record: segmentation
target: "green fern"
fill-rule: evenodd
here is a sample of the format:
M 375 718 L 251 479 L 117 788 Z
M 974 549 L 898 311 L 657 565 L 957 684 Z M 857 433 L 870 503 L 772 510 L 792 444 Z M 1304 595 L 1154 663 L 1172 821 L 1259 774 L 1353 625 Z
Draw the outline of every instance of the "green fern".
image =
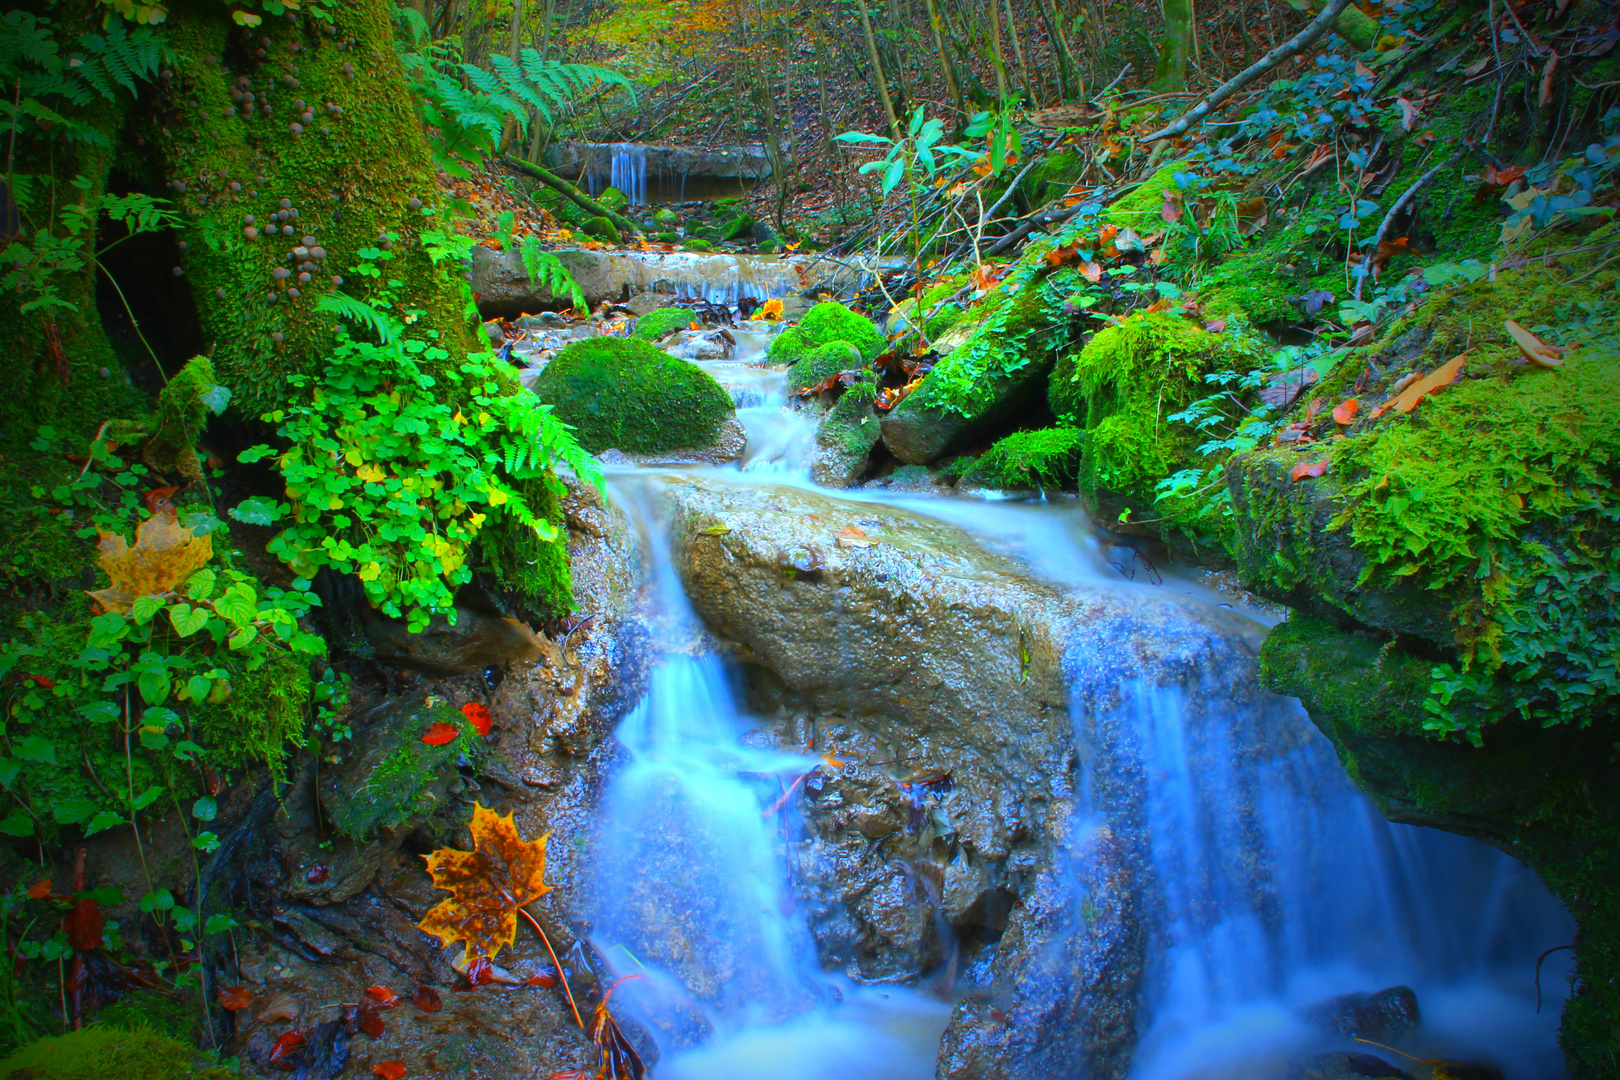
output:
M 322 296 L 315 305 L 315 311 L 333 314 L 350 322 L 369 328 L 377 337 L 380 344 L 386 346 L 393 344 L 398 339 L 401 329 L 400 324 L 378 308 L 342 293 L 331 292 Z
M 577 282 L 567 267 L 558 256 L 542 248 L 537 236 L 529 234 L 524 237 L 519 250 L 524 267 L 534 287 L 546 286 L 554 298 L 568 294 L 575 308 L 583 310 L 588 307 L 585 297 Z

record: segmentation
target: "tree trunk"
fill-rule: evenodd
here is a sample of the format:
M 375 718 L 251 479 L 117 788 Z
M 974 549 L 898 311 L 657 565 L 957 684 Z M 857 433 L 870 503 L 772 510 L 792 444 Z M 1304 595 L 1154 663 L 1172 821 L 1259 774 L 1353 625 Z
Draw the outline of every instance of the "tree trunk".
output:
M 991 0 L 987 5 L 990 16 L 993 57 L 993 65 L 996 75 L 999 107 L 1004 109 L 1007 104 L 1009 93 L 1008 83 L 1000 22 L 999 5 L 995 0 Z
M 1178 92 L 1186 89 L 1187 68 L 1192 49 L 1193 29 L 1192 0 L 1161 0 L 1166 31 L 1158 56 L 1151 85 L 1152 90 L 1161 93 Z
M 890 137 L 897 140 L 901 137 L 900 125 L 888 90 L 886 77 L 879 57 L 866 0 L 857 0 L 858 8 L 874 80 L 876 84 L 885 113 L 890 132 Z
M 936 52 L 941 66 L 943 77 L 956 109 L 960 113 L 966 113 L 964 100 L 949 53 L 944 44 L 940 12 L 936 0 L 926 0 L 926 7 Z
M 1030 105 L 1038 108 L 1039 104 L 1035 88 L 1027 62 L 1011 0 L 1003 0 L 1006 6 L 1008 34 L 1011 39 L 1023 89 L 1029 100 Z
M 521 36 L 523 25 L 523 10 L 525 0 L 513 0 L 513 9 L 509 27 L 507 55 L 512 62 L 517 63 L 521 47 Z M 508 117 L 504 123 L 502 137 L 499 144 L 499 152 L 505 153 L 519 133 L 518 122 L 515 117 Z

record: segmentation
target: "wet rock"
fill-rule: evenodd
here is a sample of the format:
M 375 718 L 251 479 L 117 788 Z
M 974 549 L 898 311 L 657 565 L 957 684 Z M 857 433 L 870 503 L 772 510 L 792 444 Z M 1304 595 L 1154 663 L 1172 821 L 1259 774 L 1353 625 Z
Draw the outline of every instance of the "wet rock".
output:
M 423 631 L 411 633 L 404 619 L 390 619 L 366 605 L 361 612 L 363 625 L 379 662 L 436 674 L 447 675 L 481 672 L 491 666 L 502 667 L 515 662 L 533 660 L 544 650 L 533 630 L 518 620 L 485 613 L 463 605 L 456 606 L 454 625 L 444 616 L 434 616 Z
M 1404 986 L 1395 986 L 1373 993 L 1352 993 L 1331 999 L 1307 1010 L 1306 1016 L 1309 1021 L 1341 1036 L 1387 1042 L 1417 1027 L 1421 1020 L 1417 997 L 1413 990 Z
M 847 389 L 823 420 L 817 431 L 816 448 L 811 467 L 813 480 L 822 487 L 849 487 L 866 471 L 872 451 L 880 440 L 881 424 L 870 406 L 875 395 L 872 384 L 858 384 Z
M 417 697 L 390 701 L 366 714 L 356 723 L 357 733 L 342 764 L 323 770 L 316 786 L 323 812 L 341 836 L 364 842 L 385 832 L 402 842 L 404 834 L 446 804 L 458 757 L 473 750 L 470 740 L 478 738 L 464 717 L 440 698 Z M 421 739 L 434 723 L 451 724 L 462 731 L 458 737 L 434 747 Z
M 1339 1051 L 1331 1053 L 1316 1055 L 1308 1059 L 1298 1071 L 1290 1076 L 1290 1080 L 1410 1080 L 1410 1074 L 1374 1055 L 1364 1053 Z
M 605 463 L 642 465 L 663 464 L 695 464 L 718 465 L 737 460 L 742 457 L 747 445 L 746 429 L 734 415 L 720 426 L 719 432 L 711 446 L 692 449 L 680 449 L 657 453 L 627 453 L 614 449 L 598 454 L 599 459 Z
M 1105 727 L 1118 710 L 1121 673 L 1189 686 L 1221 672 L 1204 692 L 1223 699 L 1257 694 L 1252 658 L 1257 632 L 1170 597 L 1125 597 L 1107 586 L 1056 591 L 951 526 L 887 508 L 796 489 L 719 488 L 685 477 L 666 488 L 675 509 L 674 558 L 697 612 L 743 663 L 758 708 L 801 715 L 793 741 L 865 764 L 904 762 L 886 783 L 851 766 L 822 786 L 836 801 L 823 811 L 808 780 L 803 807 L 813 838 L 798 858 L 810 920 L 826 958 L 868 978 L 918 972 L 936 957 L 931 934 L 989 950 L 985 985 L 961 1005 L 948 1030 L 940 1060 L 941 1077 L 1124 1075 L 1133 1044 L 1145 935 L 1135 920 L 1146 849 L 1138 804 L 1143 784 L 1127 738 Z M 1079 755 L 1071 700 L 1086 718 L 1086 746 L 1121 748 L 1117 754 L 1091 753 L 1091 789 L 1109 827 L 1074 825 Z M 1069 865 L 1071 842 L 1089 852 L 1081 864 Z M 906 824 L 895 829 L 901 798 Z

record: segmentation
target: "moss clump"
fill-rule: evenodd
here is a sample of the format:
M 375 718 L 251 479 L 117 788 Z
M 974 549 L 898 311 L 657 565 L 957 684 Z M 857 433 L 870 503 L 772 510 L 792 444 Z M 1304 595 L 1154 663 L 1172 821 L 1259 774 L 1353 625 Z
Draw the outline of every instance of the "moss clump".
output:
M 629 204 L 628 196 L 619 189 L 609 185 L 600 195 L 596 196 L 594 201 L 604 208 L 615 213 L 622 213 Z
M 357 755 L 333 771 L 323 771 L 318 786 L 323 809 L 340 835 L 361 842 L 384 830 L 403 829 L 426 818 L 445 803 L 447 788 L 460 758 L 475 762 L 484 751 L 483 741 L 466 718 L 440 699 L 430 698 L 425 701 L 396 701 L 369 721 L 370 727 Z M 459 733 L 443 745 L 430 745 L 421 738 L 436 724 L 448 724 Z
M 1101 222 L 1135 230 L 1144 234 L 1151 230 L 1151 226 L 1163 222 L 1162 211 L 1165 192 L 1180 191 L 1174 177 L 1180 169 L 1173 165 L 1162 168 L 1138 187 L 1107 207 L 1100 218 Z
M 641 340 L 605 337 L 573 342 L 556 356 L 539 376 L 533 389 L 543 402 L 552 406 L 558 418 L 574 426 L 580 443 L 593 453 L 615 448 L 628 453 L 656 453 L 711 445 L 734 410 L 731 398 L 714 379 L 698 367 Z
M 1049 404 L 1060 421 L 1082 429 L 1087 434 L 1078 483 L 1082 491 L 1094 496 L 1100 491 L 1124 498 L 1127 505 L 1146 506 L 1153 502 L 1155 484 L 1172 472 L 1195 463 L 1197 434 L 1167 419 L 1209 392 L 1203 376 L 1222 370 L 1250 370 L 1260 362 L 1264 353 L 1258 341 L 1244 336 L 1212 333 L 1177 315 L 1138 313 L 1097 333 L 1080 352 L 1060 360 L 1049 384 Z
M 480 537 L 481 569 L 490 574 L 500 589 L 514 596 L 532 621 L 542 621 L 568 614 L 574 606 L 565 516 L 553 477 L 522 480 L 519 485 L 521 494 L 537 515 L 545 518 L 560 535 L 556 540 L 545 540 L 533 529 L 509 517 L 503 517 L 486 526 Z
M 659 309 L 639 318 L 631 333 L 632 337 L 649 341 L 655 341 L 678 330 L 687 328 L 696 318 L 696 314 L 692 309 L 671 307 Z
M 730 241 L 743 238 L 750 234 L 756 223 L 755 217 L 747 213 L 741 213 L 724 226 L 721 232 L 721 239 Z
M 616 244 L 621 242 L 621 236 L 617 227 L 609 218 L 598 216 L 587 219 L 581 228 L 588 235 L 607 242 Z
M 864 361 L 870 361 L 883 352 L 887 343 L 882 333 L 870 320 L 838 303 L 831 301 L 824 301 L 813 306 L 800 321 L 799 328 L 808 344 L 813 347 L 836 341 L 846 342 L 855 348 Z
M 990 486 L 1007 489 L 1056 489 L 1072 485 L 1077 477 L 1085 435 L 1074 428 L 1052 428 L 1041 430 L 1015 433 L 999 440 L 973 463 L 968 475 L 971 479 Z
M 830 486 L 846 485 L 856 479 L 864 469 L 868 458 L 880 435 L 880 426 L 873 412 L 877 389 L 876 382 L 863 381 L 846 388 L 817 431 L 818 454 L 811 471 L 816 482 Z
M 853 345 L 843 341 L 834 341 L 806 351 L 789 369 L 787 379 L 790 389 L 796 392 L 817 385 L 832 376 L 847 370 L 858 369 L 862 363 L 862 358 Z
M 220 705 L 196 707 L 192 714 L 207 746 L 211 747 L 210 761 L 228 766 L 265 765 L 278 781 L 284 778 L 290 749 L 304 746 L 305 711 L 313 684 L 307 663 L 282 650 L 272 650 L 264 666 L 232 675 L 230 698 Z
M 95 1024 L 68 1034 L 38 1041 L 16 1052 L 0 1064 L 0 1080 L 170 1080 L 181 1077 L 195 1077 L 210 1080 L 230 1080 L 240 1074 L 208 1060 L 195 1049 L 144 1028 L 130 1030 Z
M 1284 268 L 1274 253 L 1257 252 L 1226 259 L 1205 279 L 1199 293 L 1207 314 L 1217 317 L 1242 317 L 1255 325 L 1296 320 L 1303 312 L 1292 300 L 1301 291 L 1302 283 Z
M 151 433 L 142 453 L 149 465 L 162 470 L 174 469 L 193 482 L 203 480 L 202 469 L 195 448 L 210 412 L 222 412 L 230 393 L 217 384 L 212 363 L 207 357 L 199 356 L 191 360 L 169 380 L 158 396 L 156 412 L 151 423 Z
M 682 246 L 683 250 L 690 252 L 698 252 L 703 253 L 712 252 L 714 248 L 713 244 L 707 240 L 694 237 L 686 239 Z

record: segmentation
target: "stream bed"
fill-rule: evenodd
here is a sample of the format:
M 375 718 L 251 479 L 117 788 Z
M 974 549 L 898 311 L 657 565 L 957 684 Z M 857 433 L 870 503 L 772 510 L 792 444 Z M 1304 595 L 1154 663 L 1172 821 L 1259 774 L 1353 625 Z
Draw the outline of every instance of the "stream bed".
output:
M 1073 500 L 1014 500 L 873 487 L 828 493 L 809 481 L 817 417 L 788 405 L 782 372 L 759 366 L 768 336 L 739 330 L 737 358 L 699 363 L 733 393 L 749 447 L 732 466 L 613 465 L 608 489 L 639 535 L 659 653 L 647 694 L 618 727 L 619 759 L 601 799 L 589 890 L 594 944 L 623 981 L 613 1001 L 658 1043 L 654 1077 L 813 1078 L 1127 1077 L 1142 1080 L 1335 1076 L 1321 1054 L 1370 1052 L 1398 1064 L 1400 1054 L 1351 1039 L 1381 1032 L 1404 1054 L 1493 1063 L 1510 1080 L 1553 1080 L 1564 1075 L 1556 1031 L 1569 968 L 1563 952 L 1537 958 L 1573 938 L 1570 916 L 1524 866 L 1478 841 L 1385 821 L 1357 790 L 1299 705 L 1257 687 L 1255 648 L 1274 615 L 1174 568 L 1132 580 L 1131 550 L 1093 525 Z M 869 820 L 897 790 L 902 826 Z M 1008 718 L 1034 693 L 1030 726 Z M 850 806 L 863 823 L 839 833 Z M 912 639 L 927 647 L 906 666 Z

